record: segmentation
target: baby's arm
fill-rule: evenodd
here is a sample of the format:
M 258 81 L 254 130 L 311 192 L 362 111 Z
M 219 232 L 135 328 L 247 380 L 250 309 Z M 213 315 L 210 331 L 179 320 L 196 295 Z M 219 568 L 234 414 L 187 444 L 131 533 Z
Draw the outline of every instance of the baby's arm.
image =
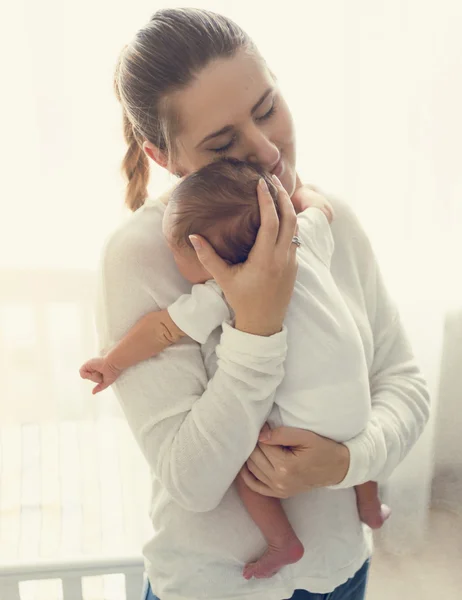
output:
M 103 357 L 90 359 L 80 368 L 80 374 L 83 379 L 89 379 L 97 384 L 91 392 L 95 394 L 107 388 L 116 380 L 123 370 L 140 362 L 155 356 L 184 336 L 188 336 L 202 344 L 206 341 L 211 332 L 230 318 L 230 311 L 219 287 L 214 281 L 209 281 L 204 284 L 194 285 L 190 294 L 183 295 L 166 309 L 149 313 L 139 320 L 120 341 Z
M 186 335 L 176 324 L 171 317 L 167 309 L 150 312 L 139 320 L 120 341 L 103 357 L 90 359 L 81 367 L 80 372 L 81 377 L 97 383 L 91 393 L 95 394 L 105 389 L 113 383 L 124 369 L 155 356 L 172 344 Z

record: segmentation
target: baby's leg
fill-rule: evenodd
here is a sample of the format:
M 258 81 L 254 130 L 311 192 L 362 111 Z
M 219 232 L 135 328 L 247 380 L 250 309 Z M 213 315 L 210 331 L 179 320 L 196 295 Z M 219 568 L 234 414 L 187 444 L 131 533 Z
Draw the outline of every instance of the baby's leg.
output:
M 361 520 L 373 529 L 379 529 L 392 513 L 390 509 L 386 504 L 381 504 L 378 493 L 378 483 L 370 481 L 361 485 L 355 486 L 358 510 Z
M 252 577 L 261 578 L 271 577 L 284 566 L 296 562 L 301 559 L 304 553 L 304 548 L 294 531 L 278 499 L 261 495 L 248 488 L 244 481 L 239 476 L 235 479 L 239 494 L 247 510 L 255 523 L 259 528 L 268 543 L 268 547 L 264 554 L 256 561 L 246 565 L 243 573 L 246 580 Z

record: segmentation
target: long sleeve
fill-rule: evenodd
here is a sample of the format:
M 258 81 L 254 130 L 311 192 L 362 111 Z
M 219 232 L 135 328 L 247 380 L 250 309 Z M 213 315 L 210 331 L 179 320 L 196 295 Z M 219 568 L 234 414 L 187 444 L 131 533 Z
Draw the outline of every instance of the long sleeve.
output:
M 272 408 L 274 393 L 284 374 L 283 365 L 287 351 L 285 330 L 270 337 L 254 336 L 238 331 L 225 322 L 217 351 L 218 367 L 214 377 L 208 381 L 199 345 L 186 337 L 157 356 L 127 369 L 113 386 L 131 428 L 153 474 L 178 504 L 187 510 L 200 512 L 212 510 L 217 506 L 256 444 L 259 432 Z M 101 261 L 99 289 L 98 330 L 102 347 L 119 340 L 139 318 L 148 312 L 169 305 L 184 290 L 185 283 L 174 270 L 174 263 L 163 241 L 157 237 L 154 244 L 152 233 L 141 221 L 144 215 L 135 215 L 128 225 L 115 233 L 106 245 Z
M 364 302 L 372 332 L 374 348 L 373 360 L 369 372 L 372 415 L 367 427 L 356 437 L 346 442 L 350 455 L 350 466 L 346 477 L 341 483 L 330 488 L 335 489 L 352 487 L 370 480 L 382 481 L 387 479 L 409 452 L 421 434 L 429 418 L 430 406 L 428 389 L 415 358 L 395 305 L 386 288 L 375 257 L 369 242 L 355 217 L 351 217 L 349 234 L 354 237 L 359 264 L 362 270 L 358 278 L 362 280 Z
M 329 270 L 334 247 L 334 242 L 329 222 L 325 214 L 317 207 L 309 207 L 297 215 L 299 230 L 299 235 L 311 250 L 318 258 Z
M 191 338 L 199 343 L 204 344 L 211 333 L 225 321 L 228 321 L 231 317 L 231 313 L 220 288 L 214 280 L 210 280 L 203 284 L 197 284 L 192 287 L 190 294 L 185 294 L 181 296 L 172 304 L 167 309 L 171 318 L 178 327 Z

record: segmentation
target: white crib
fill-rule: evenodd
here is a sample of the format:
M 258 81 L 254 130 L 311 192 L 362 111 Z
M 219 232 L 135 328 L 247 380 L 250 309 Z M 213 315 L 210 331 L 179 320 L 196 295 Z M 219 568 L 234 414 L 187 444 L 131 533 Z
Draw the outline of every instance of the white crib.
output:
M 80 379 L 77 370 L 83 360 L 95 354 L 96 344 L 93 317 L 94 301 L 94 273 L 83 271 L 0 270 L 0 454 L 0 600 L 140 600 L 143 578 L 142 544 L 149 535 L 147 509 L 149 498 L 149 479 L 147 466 L 110 391 L 91 397 L 91 384 Z M 53 593 L 48 594 L 38 591 L 41 584 L 53 586 Z M 110 589 L 108 594 L 87 590 Z
M 32 580 L 56 579 L 60 580 L 62 589 L 61 596 L 62 600 L 84 600 L 82 585 L 82 578 L 100 575 L 117 574 L 123 575 L 125 580 L 125 589 L 120 595 L 126 600 L 140 600 L 143 586 L 143 562 L 141 558 L 133 557 L 121 557 L 104 559 L 97 557 L 93 558 L 78 559 L 70 562 L 61 561 L 49 562 L 42 561 L 32 564 L 0 565 L 0 600 L 21 600 L 20 589 L 20 583 L 25 581 Z

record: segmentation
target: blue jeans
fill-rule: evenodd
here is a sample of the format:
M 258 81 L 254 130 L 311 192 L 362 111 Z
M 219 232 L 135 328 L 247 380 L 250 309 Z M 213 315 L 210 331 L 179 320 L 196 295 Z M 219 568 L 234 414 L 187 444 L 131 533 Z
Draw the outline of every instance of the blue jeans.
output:
M 308 592 L 304 590 L 296 590 L 293 595 L 289 600 L 365 600 L 365 595 L 370 561 L 368 559 L 353 577 L 330 593 L 322 594 Z M 153 594 L 148 580 L 146 580 L 145 589 L 143 593 L 142 600 L 159 600 L 159 598 Z

